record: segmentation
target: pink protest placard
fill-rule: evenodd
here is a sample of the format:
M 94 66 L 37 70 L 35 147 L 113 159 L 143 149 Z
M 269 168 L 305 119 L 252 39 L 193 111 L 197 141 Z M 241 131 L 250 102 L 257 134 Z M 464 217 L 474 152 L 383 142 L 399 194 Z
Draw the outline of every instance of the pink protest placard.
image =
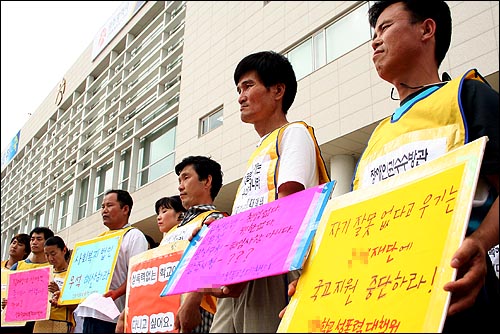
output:
M 267 204 L 215 221 L 207 228 L 202 229 L 197 238 L 193 239 L 183 255 L 177 267 L 165 288 L 162 292 L 161 296 L 183 293 L 205 288 L 211 288 L 285 273 L 302 267 L 324 207 L 333 189 L 334 181 L 287 196 Z
M 50 309 L 48 285 L 50 280 L 52 267 L 50 265 L 33 269 L 16 271 L 11 272 L 9 276 L 9 282 L 7 296 L 7 301 L 5 317 L 5 321 L 32 321 L 49 319 Z

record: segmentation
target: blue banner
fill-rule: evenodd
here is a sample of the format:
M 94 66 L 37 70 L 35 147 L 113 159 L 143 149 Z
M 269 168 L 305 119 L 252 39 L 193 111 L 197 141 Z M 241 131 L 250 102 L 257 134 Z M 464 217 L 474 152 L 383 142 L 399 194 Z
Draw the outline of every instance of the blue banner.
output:
M 18 150 L 20 134 L 20 129 L 17 134 L 14 136 L 6 150 L 2 152 L 1 161 L 1 169 L 3 169 L 13 158 L 17 152 Z

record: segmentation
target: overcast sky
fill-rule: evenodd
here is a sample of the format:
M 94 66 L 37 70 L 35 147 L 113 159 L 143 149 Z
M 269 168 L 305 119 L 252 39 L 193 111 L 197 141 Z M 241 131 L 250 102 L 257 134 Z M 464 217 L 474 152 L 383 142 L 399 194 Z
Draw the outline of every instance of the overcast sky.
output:
M 64 75 L 93 40 L 95 35 L 113 14 L 122 1 L 1 1 L 1 153 L 6 149 L 11 140 L 22 127 L 29 117 L 49 94 L 53 88 L 57 86 Z

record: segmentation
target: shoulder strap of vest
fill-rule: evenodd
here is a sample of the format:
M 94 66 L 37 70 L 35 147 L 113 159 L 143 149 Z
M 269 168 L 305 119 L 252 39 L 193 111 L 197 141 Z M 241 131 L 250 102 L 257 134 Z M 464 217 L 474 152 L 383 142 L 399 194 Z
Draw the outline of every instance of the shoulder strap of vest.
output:
M 24 260 L 20 260 L 13 265 L 11 268 L 12 271 L 13 270 L 18 270 L 22 269 L 22 268 L 26 263 L 26 259 Z M 15 267 L 15 269 L 12 268 L 13 267 Z
M 319 185 L 330 181 L 330 177 L 320 150 L 319 145 L 315 136 L 313 127 L 309 125 L 303 121 L 296 121 L 285 124 L 279 130 L 276 145 L 276 149 L 279 158 L 279 146 L 281 143 L 282 138 L 286 127 L 291 124 L 302 124 L 308 130 L 313 141 L 315 145 L 316 155 L 316 161 L 318 170 L 319 178 Z M 275 184 L 277 181 L 277 177 L 278 169 L 275 172 Z
M 471 69 L 464 74 L 463 79 L 469 79 L 481 81 L 491 87 L 491 86 L 486 80 L 477 70 L 478 69 Z
M 124 235 L 126 234 L 131 230 L 136 228 L 137 227 L 130 226 L 125 229 L 126 231 L 125 230 Z
M 136 228 L 132 226 L 130 226 L 123 229 L 115 230 L 108 230 L 103 232 L 98 235 L 98 237 L 107 235 L 115 233 L 125 235 L 130 230 L 134 228 Z
M 205 221 L 210 215 L 215 213 L 217 214 L 221 214 L 225 217 L 229 216 L 230 215 L 226 212 L 215 210 L 211 210 L 204 212 L 199 215 L 204 215 L 201 219 L 201 224 L 199 225 L 203 225 Z

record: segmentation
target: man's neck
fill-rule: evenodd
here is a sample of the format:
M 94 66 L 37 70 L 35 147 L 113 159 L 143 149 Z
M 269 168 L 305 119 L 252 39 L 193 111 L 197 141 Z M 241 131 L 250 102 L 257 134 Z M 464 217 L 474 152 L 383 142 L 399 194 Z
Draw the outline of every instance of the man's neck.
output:
M 6 268 L 10 269 L 10 267 L 11 267 L 20 260 L 23 260 L 21 259 L 17 260 L 17 259 L 10 257 L 9 256 L 9 260 L 8 258 L 6 265 Z
M 279 114 L 275 113 L 276 116 L 274 116 L 262 122 L 254 124 L 254 128 L 255 130 L 261 138 L 275 130 L 279 128 L 288 123 L 286 116 L 281 110 Z
M 44 263 L 48 262 L 44 253 L 37 253 L 39 254 L 32 253 L 29 257 L 32 263 Z
M 438 74 L 437 70 L 433 70 L 428 73 L 424 72 L 414 76 L 408 76 L 404 78 L 400 78 L 392 83 L 396 88 L 398 92 L 399 98 L 401 101 L 408 97 L 409 95 L 426 86 L 431 85 L 437 83 L 441 81 Z
M 206 202 L 197 204 L 191 206 L 188 210 L 190 209 L 194 209 L 200 206 L 205 206 L 214 205 L 213 202 Z
M 111 231 L 115 231 L 120 230 L 124 228 L 128 227 L 128 222 L 127 222 L 120 227 L 115 228 L 111 229 L 113 228 L 107 228 Z
M 203 212 L 204 212 L 215 209 L 215 207 L 212 200 L 198 204 L 190 206 L 185 213 L 183 218 L 179 225 L 177 226 L 182 226 L 191 221 L 196 217 Z

